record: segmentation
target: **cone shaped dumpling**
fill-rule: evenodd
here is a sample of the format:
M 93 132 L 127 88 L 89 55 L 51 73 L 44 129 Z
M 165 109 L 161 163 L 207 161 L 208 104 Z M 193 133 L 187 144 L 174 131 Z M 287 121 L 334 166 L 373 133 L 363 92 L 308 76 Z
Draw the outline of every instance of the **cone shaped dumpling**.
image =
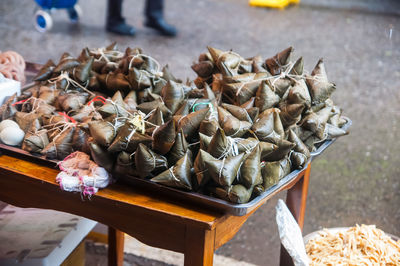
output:
M 163 155 L 167 153 L 171 148 L 175 142 L 176 132 L 175 120 L 170 120 L 156 129 L 153 134 L 153 149 Z
M 258 144 L 249 155 L 245 158 L 241 167 L 240 174 L 240 182 L 248 188 L 250 188 L 260 184 L 262 184 L 261 167 L 260 163 L 261 157 L 261 150 L 259 145 Z
M 201 109 L 195 112 L 193 112 L 183 117 L 179 120 L 178 129 L 183 131 L 184 135 L 187 139 L 191 139 L 194 135 L 196 133 L 197 133 L 201 122 L 205 119 L 206 116 L 209 111 L 209 108 L 205 109 Z
M 336 126 L 332 125 L 328 123 L 327 122 L 325 129 L 326 132 L 329 139 L 331 139 L 346 135 L 349 133 L 346 131 Z
M 72 143 L 73 135 L 75 130 L 75 126 L 68 126 L 62 130 L 42 151 L 41 153 L 47 156 L 46 157 L 46 158 L 51 159 L 57 159 L 62 160 L 67 156 L 73 152 Z
M 205 161 L 205 165 L 210 175 L 215 182 L 222 186 L 230 186 L 233 182 L 239 173 L 240 167 L 243 160 L 244 155 L 243 153 L 236 156 L 228 157 L 224 158 L 221 160 L 215 159 L 215 158 Z
M 212 138 L 209 146 L 207 152 L 211 154 L 213 157 L 218 158 L 228 153 L 230 149 L 230 143 L 227 138 L 224 131 L 223 130 L 219 128 L 216 133 Z
M 310 153 L 308 149 L 303 142 L 296 134 L 291 128 L 288 133 L 288 141 L 289 141 L 295 144 L 294 148 L 293 149 L 294 151 L 299 152 L 303 154 L 308 158 L 310 157 Z
M 208 120 L 204 120 L 200 123 L 199 132 L 203 134 L 208 136 L 212 136 L 216 134 L 218 127 L 219 129 L 219 123 L 215 119 L 212 119 Z
M 175 77 L 174 76 L 171 72 L 168 65 L 166 65 L 162 68 L 163 76 L 162 74 L 163 79 L 167 80 L 165 81 L 170 81 L 179 82 L 179 80 Z
M 257 139 L 253 138 L 248 138 L 244 139 L 242 138 L 238 138 L 234 140 L 237 146 L 239 154 L 240 153 L 244 152 L 248 153 L 252 151 L 253 149 L 257 147 L 257 145 L 259 142 Z
M 174 82 L 175 81 L 170 80 L 164 88 L 163 87 L 162 94 L 163 100 L 168 109 L 174 114 L 178 109 L 181 103 L 181 102 L 184 98 L 185 94 L 183 88 L 183 84 Z
M 160 125 L 164 124 L 163 114 L 160 107 L 158 106 L 150 116 L 148 117 L 147 122 L 151 123 L 156 126 L 162 126 Z
M 265 159 L 263 158 L 267 158 L 267 156 L 278 149 L 278 146 L 274 144 L 267 142 L 260 141 L 259 144 L 261 151 L 261 157 L 264 161 Z
M 292 164 L 294 169 L 299 169 L 303 168 L 306 164 L 308 160 L 308 159 L 305 154 L 298 152 L 294 151 L 290 153 L 290 158 L 291 164 Z
M 134 90 L 142 90 L 151 87 L 152 85 L 150 77 L 151 74 L 148 71 L 144 70 L 139 70 L 133 67 L 129 69 L 128 80 L 129 83 Z
M 208 84 L 206 83 L 204 83 L 204 88 L 205 94 L 204 98 L 209 99 L 211 101 L 217 100 L 216 99 L 216 98 L 215 94 Z
M 205 150 L 205 151 L 208 150 L 209 145 L 212 139 L 212 137 L 210 136 L 205 135 L 201 133 L 199 133 L 200 143 L 200 149 Z
M 329 82 L 327 76 L 325 69 L 324 64 L 322 59 L 320 59 L 317 64 L 313 71 L 311 76 L 307 76 L 307 81 L 310 92 L 312 99 L 313 104 L 319 103 L 323 102 L 328 99 L 335 90 L 336 89 L 335 84 Z
M 167 169 L 168 167 L 167 159 L 165 157 L 158 154 L 154 152 L 143 144 L 141 143 L 140 143 L 136 151 L 135 156 L 135 164 L 137 168 L 138 172 L 138 175 L 143 178 L 149 176 L 151 172 L 156 171 Z
M 174 145 L 173 145 L 168 154 L 168 157 L 167 155 L 169 165 L 173 165 L 188 152 L 188 144 L 185 138 L 184 133 L 181 129 L 177 134 L 176 137 Z
M 104 105 L 99 108 L 98 111 L 103 117 L 107 117 L 116 114 L 123 116 L 127 116 L 126 106 L 121 93 L 120 91 L 117 91 L 113 96 L 110 103 L 108 100 Z
M 174 166 L 163 172 L 151 179 L 151 181 L 172 187 L 181 188 L 188 190 L 192 190 L 191 177 L 191 172 L 192 162 L 189 153 L 186 153 Z
M 75 78 L 75 80 L 79 81 L 80 83 L 84 83 L 88 81 L 94 60 L 94 57 L 90 57 L 87 61 L 80 63 L 80 65 L 75 68 L 73 74 Z
M 271 83 L 271 87 L 273 87 L 275 91 L 275 93 L 279 95 L 280 97 L 284 99 L 285 95 L 285 94 L 291 85 L 292 85 L 293 81 L 292 79 L 279 77 L 279 78 L 274 79 Z
M 254 107 L 247 109 L 247 113 L 248 113 L 253 123 L 257 120 L 257 118 L 260 113 L 260 109 L 257 107 Z
M 194 170 L 197 183 L 196 186 L 198 187 L 202 187 L 210 180 L 210 176 L 209 171 L 205 164 L 205 162 L 213 159 L 215 158 L 205 151 L 201 149 L 200 149 L 198 153 L 194 162 Z
M 239 106 L 246 109 L 248 109 L 253 108 L 255 103 L 255 97 L 251 97 L 249 100 L 244 103 Z
M 196 74 L 201 77 L 203 78 L 207 78 L 211 76 L 213 72 L 214 68 L 214 64 L 210 61 L 201 61 L 201 62 L 194 64 L 191 67 Z
M 284 135 L 284 131 L 282 123 L 279 116 L 280 110 L 276 108 L 270 108 L 261 113 L 255 123 L 253 124 L 252 129 L 257 136 L 260 140 L 274 143 L 278 142 L 283 139 Z
M 308 88 L 304 80 L 302 79 L 300 80 L 296 80 L 294 83 L 293 87 L 292 87 L 288 90 L 287 97 L 286 99 L 288 103 L 293 104 L 303 104 L 310 108 L 311 104 L 311 97 L 309 93 Z
M 304 105 L 302 104 L 290 104 L 283 102 L 280 104 L 280 108 L 281 112 L 279 114 L 283 127 L 286 128 L 300 121 L 302 112 L 304 109 Z
M 128 150 L 127 149 L 130 141 L 132 137 L 135 133 L 137 129 L 137 128 L 132 122 L 128 121 L 119 129 L 118 133 L 108 148 L 108 151 L 112 153 Z
M 89 126 L 90 134 L 96 142 L 97 143 L 105 147 L 108 147 L 113 141 L 116 136 L 117 130 L 116 126 L 111 123 L 112 122 L 104 121 L 94 121 L 89 123 Z
M 290 164 L 289 159 L 285 158 L 279 161 L 267 162 L 262 167 L 263 186 L 265 190 L 274 185 L 278 183 L 280 179 L 281 179 L 290 173 Z
M 235 117 L 240 120 L 242 121 L 246 121 L 250 123 L 252 123 L 253 122 L 246 109 L 239 106 L 223 103 L 222 102 L 222 107 L 224 108 Z
M 34 81 L 44 81 L 48 79 L 52 76 L 55 65 L 54 63 L 51 59 L 47 61 L 45 65 L 39 70 L 38 74 L 34 77 Z
M 207 47 L 214 61 L 219 69 L 223 72 L 224 68 L 232 69 L 236 69 L 239 65 L 242 59 L 240 56 L 230 51 L 225 52 L 215 48 L 209 46 Z
M 132 91 L 128 93 L 129 94 L 125 96 L 124 101 L 125 105 L 127 109 L 127 110 L 132 111 L 136 110 L 136 106 L 139 104 L 137 102 L 136 91 Z
M 315 133 L 318 138 L 322 139 L 324 138 L 325 128 L 327 122 L 332 114 L 332 106 L 328 106 L 315 113 L 313 112 L 312 112 L 306 116 L 303 120 L 302 125 L 304 128 L 309 130 Z
M 26 151 L 31 152 L 38 153 L 49 144 L 49 142 L 47 134 L 47 130 L 44 129 L 40 130 L 38 129 L 41 127 L 39 122 L 38 119 L 34 119 L 36 120 L 31 121 L 31 125 L 26 134 L 25 135 L 22 145 L 22 149 Z
M 303 74 L 304 62 L 303 57 L 299 57 L 301 58 L 298 58 L 289 72 L 290 76 L 291 75 L 301 76 Z
M 176 115 L 185 116 L 189 114 L 190 113 L 190 109 L 191 105 L 187 100 L 184 100 L 177 111 L 173 114 Z
M 123 151 L 118 154 L 114 169 L 114 173 L 121 175 L 138 176 L 137 171 L 135 167 L 134 158 L 128 153 Z
M 295 169 L 296 168 L 303 168 L 306 164 L 308 160 L 310 157 L 310 153 L 307 147 L 296 134 L 292 129 L 289 129 L 288 134 L 288 140 L 295 144 L 293 150 L 290 155 L 290 159 Z
M 164 120 L 168 119 L 172 115 L 171 111 L 167 108 L 161 99 L 159 100 L 157 100 L 149 102 L 144 102 L 138 105 L 137 108 L 139 110 L 145 113 L 145 114 L 149 114 L 152 111 L 157 108 L 159 108 L 163 114 L 163 116 Z
M 276 143 L 277 147 L 277 149 L 274 149 L 274 151 L 262 157 L 262 160 L 267 161 L 275 161 L 280 160 L 288 155 L 288 154 L 293 147 L 294 149 L 295 144 L 283 139 Z
M 229 196 L 228 194 L 229 199 L 231 202 L 240 204 L 247 203 L 250 199 L 253 189 L 253 187 L 249 189 L 248 189 L 242 185 L 238 184 L 233 186 L 229 189 Z
M 233 137 L 239 137 L 243 136 L 251 127 L 253 125 L 249 122 L 240 120 L 235 117 L 227 111 L 221 107 L 218 107 L 218 116 L 219 122 L 221 125 L 226 134 L 227 135 Z
M 279 103 L 280 99 L 279 95 L 276 94 L 273 88 L 270 87 L 270 83 L 269 81 L 265 81 L 260 84 L 256 93 L 255 102 L 255 106 L 259 108 L 261 112 L 262 112 L 267 109 L 274 107 Z
M 113 169 L 115 159 L 104 149 L 99 145 L 93 142 L 89 144 L 91 155 L 95 163 L 104 168 L 110 173 Z
M 290 47 L 278 53 L 273 57 L 266 60 L 265 63 L 269 71 L 272 75 L 278 75 L 286 68 L 284 68 L 290 61 L 290 57 L 293 51 L 293 47 Z

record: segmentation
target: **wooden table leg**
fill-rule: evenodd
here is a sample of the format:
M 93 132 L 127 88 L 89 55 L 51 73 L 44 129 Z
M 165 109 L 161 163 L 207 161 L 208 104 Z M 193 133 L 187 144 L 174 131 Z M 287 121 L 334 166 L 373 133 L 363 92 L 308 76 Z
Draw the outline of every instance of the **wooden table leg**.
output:
M 120 231 L 109 226 L 108 229 L 108 265 L 111 266 L 122 266 L 123 264 L 124 252 L 124 233 Z
M 289 209 L 298 223 L 301 230 L 303 229 L 305 213 L 306 205 L 306 201 L 308 192 L 310 169 L 311 171 L 311 164 L 309 164 L 307 168 L 304 172 L 304 175 L 293 187 L 288 190 L 287 194 L 286 203 Z M 281 244 L 280 262 L 280 266 L 290 266 L 294 264 L 290 256 L 287 252 L 285 248 Z
M 311 167 L 311 163 L 304 172 L 304 176 L 290 189 L 288 190 L 287 195 L 286 203 L 289 209 L 298 223 L 302 231 L 303 228 L 305 213 L 309 182 L 309 178 Z
M 185 241 L 184 264 L 186 266 L 212 266 L 215 246 L 215 230 L 208 230 L 195 228 L 187 226 L 186 229 Z

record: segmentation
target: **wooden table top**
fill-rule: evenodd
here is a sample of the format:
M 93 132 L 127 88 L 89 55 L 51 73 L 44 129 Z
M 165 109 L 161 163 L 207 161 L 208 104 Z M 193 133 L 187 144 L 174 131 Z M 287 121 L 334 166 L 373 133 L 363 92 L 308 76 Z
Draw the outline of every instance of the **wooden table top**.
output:
M 54 193 L 63 194 L 65 198 L 77 203 L 77 199 L 82 204 L 88 203 L 95 204 L 102 204 L 102 202 L 107 202 L 112 205 L 123 205 L 129 208 L 135 209 L 139 208 L 143 211 L 154 211 L 166 217 L 173 222 L 189 223 L 203 228 L 212 229 L 215 227 L 219 219 L 223 218 L 224 214 L 212 210 L 208 210 L 204 207 L 192 205 L 187 203 L 152 194 L 148 191 L 141 191 L 140 188 L 135 188 L 122 184 L 113 184 L 104 189 L 101 189 L 94 195 L 90 199 L 81 197 L 79 193 L 66 192 L 61 190 L 55 180 L 59 170 L 51 167 L 28 161 L 4 154 L 0 156 L 0 179 L 9 183 L 14 183 L 20 187 L 24 183 L 28 189 L 35 184 L 43 187 L 43 193 Z M 14 194 L 20 194 L 24 197 L 23 191 L 14 191 Z M 51 208 L 59 208 L 56 206 L 48 206 Z

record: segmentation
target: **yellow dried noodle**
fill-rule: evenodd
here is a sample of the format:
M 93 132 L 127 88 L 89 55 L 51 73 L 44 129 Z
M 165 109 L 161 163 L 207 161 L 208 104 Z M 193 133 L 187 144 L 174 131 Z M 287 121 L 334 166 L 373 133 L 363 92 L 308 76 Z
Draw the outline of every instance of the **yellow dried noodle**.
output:
M 307 253 L 311 261 L 310 265 L 348 265 L 352 266 L 367 265 L 400 265 L 400 239 L 396 242 L 381 230 L 377 229 L 375 225 L 357 225 L 344 231 L 333 233 L 326 229 L 317 237 L 309 241 L 306 246 Z

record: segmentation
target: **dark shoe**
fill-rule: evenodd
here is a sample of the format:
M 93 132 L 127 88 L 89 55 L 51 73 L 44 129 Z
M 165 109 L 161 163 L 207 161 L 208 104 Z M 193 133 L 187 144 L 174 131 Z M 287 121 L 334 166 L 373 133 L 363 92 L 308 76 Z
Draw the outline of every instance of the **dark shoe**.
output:
M 156 30 L 161 34 L 165 36 L 168 36 L 173 37 L 177 35 L 177 31 L 175 27 L 166 23 L 164 19 L 150 19 L 146 21 L 145 26 L 148 27 L 152 28 Z
M 121 35 L 132 36 L 134 36 L 136 33 L 135 29 L 131 26 L 125 23 L 118 23 L 120 24 L 111 25 L 107 25 L 106 30 L 107 28 L 107 31 Z

